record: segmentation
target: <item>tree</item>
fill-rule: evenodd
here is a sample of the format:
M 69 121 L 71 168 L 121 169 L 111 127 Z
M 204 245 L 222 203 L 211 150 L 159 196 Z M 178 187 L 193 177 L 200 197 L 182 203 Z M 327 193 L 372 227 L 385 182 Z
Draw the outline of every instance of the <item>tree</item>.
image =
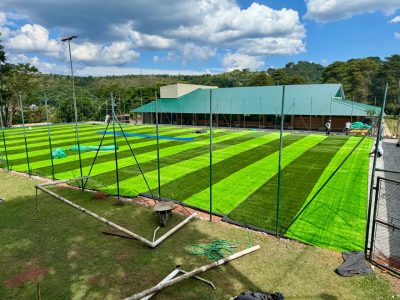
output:
M 320 83 L 324 69 L 322 65 L 311 62 L 304 61 L 300 61 L 296 63 L 292 62 L 289 62 L 284 69 L 289 76 L 297 79 L 292 79 L 292 81 L 300 83 L 316 83 Z M 300 78 L 302 78 L 300 82 L 298 82 Z
M 381 59 L 374 57 L 369 57 L 362 59 L 352 59 L 346 62 L 334 62 L 325 69 L 322 76 L 323 82 L 328 83 L 339 83 L 343 84 L 344 91 L 347 98 L 366 103 L 371 103 L 374 97 L 372 91 L 373 79 L 379 71 L 381 67 Z
M 400 55 L 396 54 L 386 58 L 386 60 L 384 61 L 380 70 L 376 75 L 373 81 L 373 91 L 374 96 L 378 99 L 383 99 L 384 89 L 386 82 L 389 85 L 388 90 L 388 95 L 387 99 L 388 107 L 389 108 L 388 113 L 392 114 L 395 113 L 395 104 L 400 98 Z
M 264 72 L 259 72 L 258 74 L 254 76 L 252 80 L 250 82 L 250 86 L 269 86 L 274 84 L 274 80 L 273 79 L 268 73 Z
M 0 41 L 0 65 L 4 64 L 6 61 L 6 57 L 3 45 L 1 43 L 1 39 Z M 1 37 L 1 32 L 0 35 Z
M 5 64 L 3 68 L 2 77 L 3 101 L 5 105 L 7 117 L 7 126 L 12 126 L 14 117 L 18 107 L 19 107 L 19 97 L 22 96 L 28 97 L 36 87 L 35 78 L 39 73 L 37 68 L 28 64 L 20 64 L 16 65 L 10 64 Z

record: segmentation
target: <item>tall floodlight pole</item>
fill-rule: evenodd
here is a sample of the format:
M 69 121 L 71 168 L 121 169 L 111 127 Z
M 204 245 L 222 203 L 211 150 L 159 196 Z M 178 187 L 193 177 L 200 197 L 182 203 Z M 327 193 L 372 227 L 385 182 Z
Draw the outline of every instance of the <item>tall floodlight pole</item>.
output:
M 25 126 L 24 115 L 23 104 L 21 95 L 19 95 L 19 102 L 21 115 L 22 121 L 23 132 L 24 140 L 26 155 L 26 159 L 28 171 L 29 177 L 31 174 L 30 164 L 29 157 L 29 152 L 26 135 L 26 130 Z
M 5 136 L 3 120 L 2 111 L 2 106 L 0 106 L 0 123 L 2 134 L 4 150 L 6 159 L 5 164 L 6 170 L 8 171 L 10 170 L 8 158 L 7 149 L 6 140 Z
M 55 180 L 54 167 L 53 157 L 52 152 L 53 154 L 52 145 L 51 134 L 49 122 L 49 116 L 47 98 L 46 93 L 44 96 L 46 113 L 46 118 L 48 135 L 50 154 L 51 163 L 52 173 L 52 179 Z
M 280 223 L 280 208 L 281 192 L 281 188 L 282 166 L 282 159 L 283 137 L 284 115 L 285 93 L 285 85 L 283 85 L 282 96 L 281 112 L 280 133 L 280 145 L 279 152 L 278 173 L 278 180 L 277 195 L 276 224 L 276 236 L 279 237 Z
M 158 178 L 158 192 L 159 200 L 161 200 L 161 183 L 160 164 L 160 155 L 159 136 L 159 129 L 158 110 L 158 103 L 157 90 L 155 93 L 155 105 L 156 123 L 156 137 L 157 155 L 157 168 L 158 174 L 157 172 Z
M 80 169 L 80 177 L 83 177 L 82 164 L 81 157 L 81 153 L 79 137 L 78 124 L 78 120 L 77 107 L 75 89 L 74 77 L 72 59 L 71 50 L 71 46 L 70 44 L 71 40 L 75 39 L 79 36 L 72 36 L 63 39 L 60 41 L 64 42 L 68 42 L 68 46 L 70 63 L 70 67 L 72 83 L 72 94 L 74 111 L 75 123 L 75 135 L 77 143 L 79 161 Z M 81 186 L 83 191 L 83 178 L 81 181 Z
M 210 222 L 212 222 L 212 208 L 213 192 L 212 188 L 213 184 L 213 162 L 212 149 L 213 151 L 212 144 L 212 137 L 213 139 L 212 132 L 213 125 L 212 122 L 213 117 L 212 106 L 212 89 L 210 89 L 209 92 L 210 109 L 209 116 L 210 121 L 209 123 L 210 129 L 209 127 L 210 132 L 209 143 L 209 150 L 210 154 L 209 158 L 210 162 L 209 161 L 210 167 L 210 171 L 209 169 L 210 175 L 209 181 L 210 199 Z

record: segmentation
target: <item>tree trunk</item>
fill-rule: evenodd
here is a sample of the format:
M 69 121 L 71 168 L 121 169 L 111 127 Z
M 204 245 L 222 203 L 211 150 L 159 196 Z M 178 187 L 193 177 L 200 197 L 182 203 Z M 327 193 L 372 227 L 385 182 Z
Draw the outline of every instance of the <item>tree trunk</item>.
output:
M 12 127 L 13 123 L 13 118 L 16 112 L 16 106 L 12 105 L 11 105 L 8 110 L 8 116 L 7 123 L 7 127 Z

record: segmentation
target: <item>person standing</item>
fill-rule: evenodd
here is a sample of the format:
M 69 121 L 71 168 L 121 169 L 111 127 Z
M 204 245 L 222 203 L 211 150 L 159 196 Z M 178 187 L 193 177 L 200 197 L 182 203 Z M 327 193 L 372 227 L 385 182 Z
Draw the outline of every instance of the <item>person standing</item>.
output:
M 347 136 L 351 128 L 351 124 L 348 120 L 345 124 L 345 133 Z
M 326 131 L 326 135 L 329 136 L 331 131 L 331 120 L 329 120 L 325 125 Z

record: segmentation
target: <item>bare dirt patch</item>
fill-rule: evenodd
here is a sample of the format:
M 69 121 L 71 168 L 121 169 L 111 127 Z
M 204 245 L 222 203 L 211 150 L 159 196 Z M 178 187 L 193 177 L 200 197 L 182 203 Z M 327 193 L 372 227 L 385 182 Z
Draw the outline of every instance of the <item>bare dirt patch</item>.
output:
M 5 286 L 10 287 L 14 287 L 19 285 L 27 281 L 36 281 L 42 278 L 48 274 L 49 273 L 49 269 L 41 267 L 38 267 L 32 265 L 28 267 L 28 270 L 16 276 L 5 281 Z

